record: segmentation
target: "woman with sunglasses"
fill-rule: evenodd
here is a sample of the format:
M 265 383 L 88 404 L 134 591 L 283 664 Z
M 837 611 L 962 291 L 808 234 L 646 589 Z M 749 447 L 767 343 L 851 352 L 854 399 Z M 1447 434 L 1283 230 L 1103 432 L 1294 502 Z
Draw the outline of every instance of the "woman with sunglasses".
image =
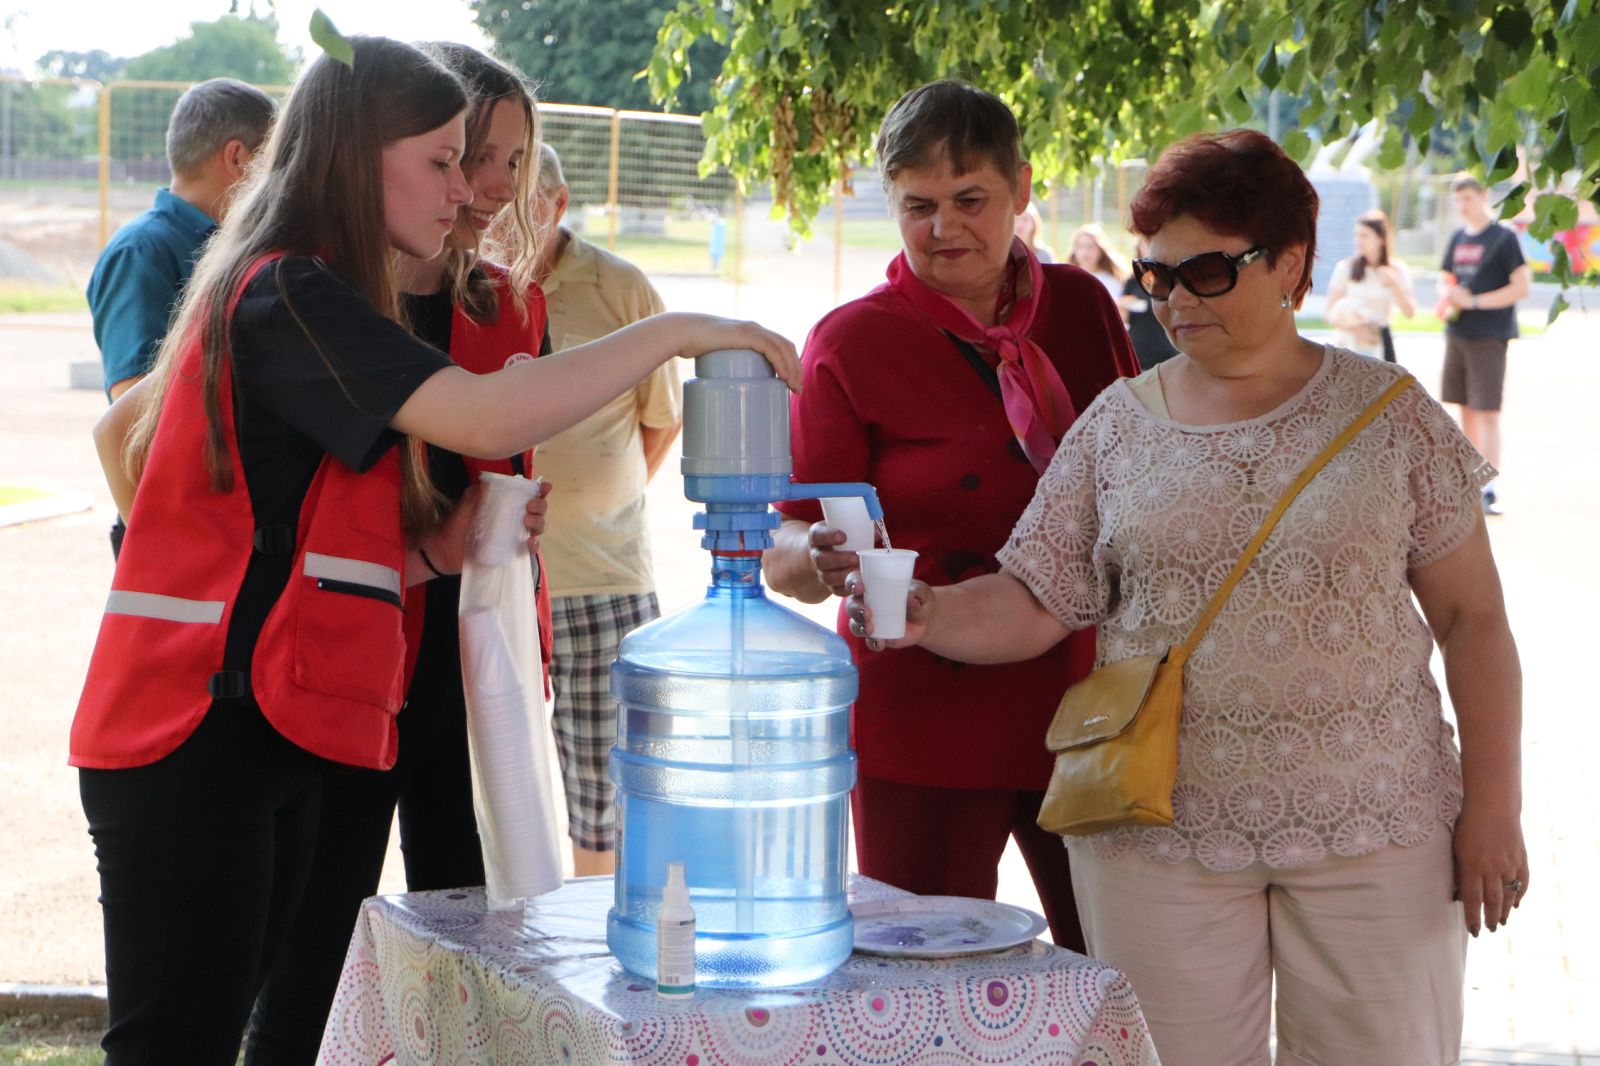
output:
M 1334 329 L 1333 343 L 1367 356 L 1397 362 L 1390 323 L 1396 309 L 1407 319 L 1416 313 L 1410 273 L 1403 261 L 1391 258 L 1389 222 L 1383 212 L 1375 210 L 1361 214 L 1354 227 L 1356 254 L 1337 263 L 1330 281 L 1325 318 Z
M 1528 887 L 1528 865 L 1520 828 L 1519 671 L 1477 493 L 1489 469 L 1441 407 L 1413 383 L 1323 469 L 1295 500 L 1186 663 L 1173 826 L 1123 829 L 1067 840 L 1090 952 L 1126 971 L 1137 989 L 1164 1063 L 1235 1066 L 1268 1062 L 1275 985 L 1278 1064 L 1386 1062 L 1441 1066 L 1459 1061 L 1466 934 L 1504 924 Z M 1298 336 L 1292 313 L 1310 287 L 1318 198 L 1298 166 L 1261 133 L 1238 131 L 1187 138 L 1163 154 L 1132 203 L 1133 228 L 1150 242 L 1134 270 L 1181 354 L 1102 394 L 1068 433 L 1004 550 L 1001 572 L 943 588 L 912 586 L 905 644 L 958 661 L 990 663 L 1036 654 L 1079 628 L 1097 624 L 1101 664 L 1158 652 L 1183 640 L 1268 510 L 1309 461 L 1401 376 L 1397 368 Z M 1459 758 L 1428 663 L 1437 640 L 1462 739 Z M 871 620 L 857 594 L 846 602 L 858 632 L 871 637 Z
M 881 125 L 876 148 L 904 251 L 889 264 L 886 284 L 830 313 L 812 330 L 803 352 L 803 397 L 791 406 L 794 475 L 800 481 L 865 481 L 876 485 L 894 546 L 917 550 L 916 577 L 940 586 L 998 569 L 995 554 L 1030 497 L 1063 432 L 1102 389 L 1137 367 L 1117 310 L 1099 281 L 1072 265 L 1043 266 L 1014 233 L 1014 221 L 1030 201 L 1031 169 L 1022 157 L 1015 117 L 995 96 L 959 81 L 939 81 L 910 91 L 895 104 Z M 861 676 L 852 725 L 860 776 L 851 801 L 858 865 L 862 873 L 920 894 L 995 898 L 1000 857 L 1013 838 L 1027 863 L 1056 943 L 1083 950 L 1065 849 L 1035 821 L 1053 763 L 1041 741 L 1063 686 L 1087 673 L 1094 639 L 1086 632 L 1017 663 L 973 668 L 919 651 L 894 657 L 867 655 L 859 637 L 849 636 Z M 814 500 L 780 504 L 786 518 L 763 562 L 772 588 L 812 603 L 843 593 L 843 578 L 858 565 L 842 531 L 826 524 Z

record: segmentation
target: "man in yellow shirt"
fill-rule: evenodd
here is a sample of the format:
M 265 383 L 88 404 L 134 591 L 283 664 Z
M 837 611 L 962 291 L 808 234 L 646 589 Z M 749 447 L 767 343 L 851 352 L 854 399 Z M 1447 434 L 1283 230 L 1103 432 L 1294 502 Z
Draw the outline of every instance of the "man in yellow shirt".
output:
M 645 491 L 681 429 L 682 391 L 675 359 L 593 416 L 538 447 L 534 471 L 556 486 L 541 546 L 552 595 L 555 643 L 550 675 L 555 692 L 554 723 L 565 786 L 576 875 L 612 873 L 615 845 L 614 791 L 607 775 L 607 760 L 616 736 L 616 703 L 609 690 L 609 669 L 622 638 L 632 629 L 659 616 L 645 521 Z M 582 344 L 664 310 L 660 296 L 638 268 L 559 226 L 570 199 L 557 153 L 544 144 L 532 207 L 541 248 L 537 277 L 548 301 L 550 338 L 556 351 Z

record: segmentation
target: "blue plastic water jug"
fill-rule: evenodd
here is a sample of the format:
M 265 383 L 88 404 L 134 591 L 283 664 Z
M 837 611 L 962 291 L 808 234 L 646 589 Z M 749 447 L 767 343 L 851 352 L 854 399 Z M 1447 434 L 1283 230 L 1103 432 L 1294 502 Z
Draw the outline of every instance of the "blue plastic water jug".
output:
M 628 971 L 655 979 L 656 923 L 669 862 L 683 862 L 696 919 L 696 981 L 707 987 L 783 987 L 821 979 L 849 957 L 854 931 L 845 896 L 848 796 L 855 779 L 855 757 L 849 746 L 849 709 L 858 685 L 847 644 L 838 635 L 767 599 L 760 578 L 760 555 L 778 521 L 768 503 L 785 498 L 862 494 L 875 517 L 881 516 L 874 492 L 862 485 L 797 486 L 789 483 L 787 397 L 761 357 L 749 352 L 718 352 L 697 360 L 697 377 L 686 383 L 684 465 L 688 495 L 708 506 L 695 520 L 712 555 L 712 583 L 703 602 L 641 627 L 625 637 L 612 670 L 612 690 L 619 702 L 618 737 L 610 759 L 620 832 L 614 906 L 608 918 L 607 946 Z

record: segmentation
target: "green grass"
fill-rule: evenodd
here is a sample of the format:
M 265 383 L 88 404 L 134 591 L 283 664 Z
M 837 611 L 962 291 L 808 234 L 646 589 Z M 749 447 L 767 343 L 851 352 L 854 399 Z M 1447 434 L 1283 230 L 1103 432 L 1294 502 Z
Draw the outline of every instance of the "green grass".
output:
M 48 497 L 52 494 L 45 490 L 29 486 L 7 485 L 0 485 L 0 507 L 21 502 Z
M 87 310 L 85 293 L 75 287 L 5 281 L 0 283 L 0 314 L 35 312 L 54 312 Z
M 732 244 L 734 237 L 730 227 L 726 247 L 719 271 L 713 271 L 709 253 L 710 220 L 668 218 L 665 222 L 665 233 L 661 235 L 618 233 L 615 249 L 610 249 L 608 233 L 603 219 L 599 219 L 592 231 L 585 234 L 586 238 L 600 247 L 609 249 L 648 273 L 720 275 L 731 280 L 734 256 Z
M 847 218 L 843 225 L 843 244 L 852 247 L 878 250 L 897 251 L 902 248 L 902 238 L 896 222 L 889 218 Z M 818 235 L 832 238 L 833 226 L 831 222 L 820 222 L 817 227 Z
M 1445 324 L 1429 312 L 1419 314 L 1409 319 L 1394 319 L 1391 325 L 1392 331 L 1397 334 L 1443 334 Z M 1543 311 L 1520 315 L 1518 319 L 1521 336 L 1542 335 L 1547 328 Z M 1300 315 L 1295 317 L 1299 330 L 1332 330 L 1329 324 L 1320 316 Z
M 12 1021 L 0 1021 L 0 1066 L 101 1066 L 105 1057 L 99 1047 L 100 1025 L 81 1022 L 48 1024 L 35 1017 L 25 1017 Z

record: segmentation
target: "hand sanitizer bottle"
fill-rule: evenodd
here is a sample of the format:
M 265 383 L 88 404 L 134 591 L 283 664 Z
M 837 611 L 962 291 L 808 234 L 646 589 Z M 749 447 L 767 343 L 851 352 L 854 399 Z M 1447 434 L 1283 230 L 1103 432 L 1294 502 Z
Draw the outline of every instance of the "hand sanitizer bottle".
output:
M 656 919 L 657 933 L 657 993 L 664 999 L 680 999 L 692 997 L 695 991 L 695 917 L 684 878 L 684 865 L 680 862 L 669 863 L 667 880 Z

